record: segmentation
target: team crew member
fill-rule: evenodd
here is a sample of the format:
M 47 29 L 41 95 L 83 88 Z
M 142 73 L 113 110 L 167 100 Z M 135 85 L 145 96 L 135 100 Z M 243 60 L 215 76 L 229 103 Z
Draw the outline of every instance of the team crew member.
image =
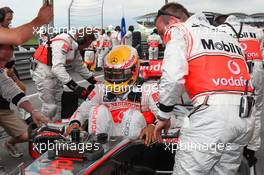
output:
M 110 50 L 112 46 L 111 40 L 110 36 L 111 38 L 111 33 L 109 30 L 105 35 L 105 31 L 106 30 L 102 29 L 102 33 L 100 34 L 102 34 L 99 40 L 98 57 L 98 62 L 97 67 L 100 68 L 102 68 L 103 64 L 103 61 L 105 57 Z M 98 69 L 100 70 L 102 69 Z
M 134 30 L 134 26 L 133 25 L 129 26 L 128 30 L 122 40 L 123 40 L 122 44 L 123 43 L 126 45 L 132 46 L 132 38 L 133 40 L 132 35 Z
M 60 119 L 61 111 L 61 98 L 63 91 L 63 85 L 66 85 L 77 94 L 79 98 L 85 99 L 88 95 L 86 89 L 86 88 L 81 87 L 74 81 L 70 75 L 66 70 L 65 65 L 72 65 L 75 71 L 79 73 L 82 77 L 92 84 L 97 83 L 93 75 L 84 65 L 79 51 L 83 49 L 88 47 L 95 38 L 92 32 L 91 34 L 86 27 L 74 33 L 73 35 L 64 33 L 57 36 L 51 40 L 52 42 L 51 46 L 52 54 L 51 60 L 49 60 L 48 53 L 46 46 L 41 45 L 36 51 L 34 55 L 34 61 L 32 65 L 32 77 L 37 87 L 38 92 L 42 101 L 43 101 L 41 111 L 47 116 L 51 118 Z
M 93 41 L 89 47 L 87 49 L 84 54 L 84 63 L 85 67 L 92 71 L 94 71 L 96 60 L 95 62 L 97 55 L 96 53 L 97 49 L 97 41 Z
M 122 38 L 121 37 L 121 30 L 120 26 L 116 26 L 114 31 L 112 31 L 111 35 L 112 47 L 114 47 L 120 45 L 121 43 Z
M 244 50 L 246 56 L 246 60 L 249 66 L 250 74 L 251 72 L 252 83 L 254 87 L 255 99 L 255 105 L 253 109 L 252 115 L 255 119 L 255 123 L 254 132 L 253 136 L 244 152 L 249 161 L 250 166 L 255 165 L 257 160 L 254 154 L 260 149 L 261 143 L 260 130 L 261 132 L 261 118 L 264 114 L 264 71 L 263 62 L 262 47 L 264 36 L 262 30 L 245 24 L 240 23 L 238 19 L 232 15 L 226 18 L 225 24 L 219 26 L 220 30 L 223 30 L 234 37 L 238 39 L 241 45 Z
M 174 175 L 190 174 L 200 175 L 209 174 L 228 175 L 235 174 L 241 162 L 243 148 L 248 142 L 252 133 L 253 119 L 250 117 L 241 118 L 239 112 L 241 96 L 246 88 L 246 84 L 250 78 L 244 58 L 243 50 L 238 42 L 229 35 L 223 32 L 217 32 L 214 26 L 211 26 L 204 15 L 194 15 L 189 18 L 188 12 L 182 5 L 175 3 L 168 3 L 159 10 L 155 23 L 160 35 L 163 36 L 166 47 L 163 63 L 163 73 L 161 79 L 159 93 L 159 106 L 158 121 L 154 133 L 156 138 L 160 138 L 161 131 L 168 128 L 170 116 L 174 105 L 177 104 L 185 86 L 189 96 L 192 99 L 195 110 L 185 119 L 179 139 L 179 149 L 176 154 L 175 158 Z M 252 88 L 249 84 L 248 90 L 252 92 Z
M 40 9 L 38 13 L 38 16 L 32 21 L 28 23 L 18 27 L 10 29 L 4 28 L 0 28 L 0 44 L 12 44 L 19 45 L 25 42 L 34 36 L 35 32 L 35 30 L 45 24 L 49 23 L 53 16 L 53 12 L 52 7 L 48 5 L 45 3 Z M 4 12 L 2 9 L 2 13 L 0 10 L 0 17 L 3 16 Z M 2 21 L 3 19 L 4 17 L 2 17 Z
M 149 58 L 150 60 L 154 59 L 158 59 L 159 49 L 158 47 L 160 43 L 161 45 L 162 43 L 161 37 L 158 34 L 158 33 L 157 29 L 154 29 L 152 34 L 148 36 L 147 40 L 149 47 L 148 52 L 149 50 Z

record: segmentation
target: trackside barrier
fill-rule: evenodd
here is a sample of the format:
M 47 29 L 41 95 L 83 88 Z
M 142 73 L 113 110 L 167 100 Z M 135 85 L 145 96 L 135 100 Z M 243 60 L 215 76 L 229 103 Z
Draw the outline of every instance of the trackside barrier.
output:
M 30 70 L 30 59 L 34 53 L 36 51 L 34 50 L 29 50 L 27 51 L 16 51 L 14 52 L 15 58 L 15 66 L 18 72 L 18 74 L 21 80 L 26 80 L 31 79 Z M 68 70 L 71 69 L 71 66 L 66 66 L 67 71 Z
M 21 80 L 31 79 L 30 72 L 30 59 L 34 53 L 36 51 L 32 50 L 28 50 L 30 51 L 16 51 L 14 52 L 15 58 L 15 66 L 18 72 L 18 74 Z

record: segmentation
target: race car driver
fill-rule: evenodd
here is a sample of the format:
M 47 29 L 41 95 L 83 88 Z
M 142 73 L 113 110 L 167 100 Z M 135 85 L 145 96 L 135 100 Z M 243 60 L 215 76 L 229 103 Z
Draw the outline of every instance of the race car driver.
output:
M 168 3 L 159 10 L 155 22 L 156 26 L 166 45 L 165 55 L 164 56 L 162 74 L 159 91 L 159 107 L 158 120 L 154 134 L 156 138 L 160 138 L 161 130 L 169 128 L 169 120 L 173 105 L 177 103 L 185 86 L 185 88 L 195 107 L 189 116 L 185 118 L 179 139 L 178 148 L 175 159 L 175 163 L 173 173 L 175 175 L 189 174 L 202 175 L 206 174 L 229 175 L 235 174 L 241 162 L 243 148 L 248 142 L 252 134 L 253 120 L 248 114 L 239 113 L 241 96 L 246 89 L 252 93 L 252 87 L 249 82 L 250 78 L 244 58 L 243 51 L 236 39 L 223 32 L 218 32 L 215 27 L 210 25 L 204 15 L 198 14 L 189 17 L 188 11 L 180 4 L 176 3 Z M 246 98 L 253 100 L 250 96 L 247 96 Z
M 83 126 L 84 121 L 88 119 L 89 127 L 88 125 L 89 133 L 99 134 L 97 133 L 108 133 L 109 135 L 138 136 L 140 135 L 142 129 L 149 125 L 154 132 L 154 127 L 151 125 L 155 119 L 154 115 L 157 113 L 158 109 L 156 105 L 157 99 L 157 87 L 153 84 L 148 84 L 144 83 L 141 87 L 141 83 L 137 81 L 139 68 L 139 62 L 137 52 L 135 49 L 130 46 L 120 45 L 122 46 L 117 46 L 106 56 L 104 64 L 104 74 L 105 79 L 104 84 L 97 84 L 94 89 L 90 94 L 88 98 L 78 109 L 71 118 L 70 126 L 67 133 L 69 133 L 73 127 Z
M 149 47 L 148 52 L 149 50 L 149 57 L 150 61 L 152 59 L 158 59 L 159 49 L 158 47 L 160 43 L 161 45 L 162 43 L 161 37 L 158 34 L 158 33 L 157 29 L 154 29 L 152 34 L 148 36 L 147 40 Z
M 139 62 L 137 52 L 133 47 L 123 45 L 121 46 L 116 46 L 107 56 L 105 60 L 104 69 L 105 80 L 104 84 L 97 84 L 94 90 L 89 94 L 89 100 L 86 100 L 73 115 L 71 119 L 70 125 L 67 130 L 67 134 L 69 134 L 73 128 L 78 127 L 83 125 L 84 121 L 88 119 L 89 127 L 88 125 L 89 133 L 99 134 L 97 133 L 109 133 L 110 136 L 117 135 L 136 137 L 140 136 L 140 138 L 144 140 L 146 145 L 148 145 L 154 141 L 153 133 L 154 129 L 153 122 L 158 111 L 158 107 L 156 106 L 158 97 L 157 90 L 157 83 L 143 83 L 138 80 Z M 173 117 L 171 121 L 173 129 L 179 126 L 178 123 L 183 119 L 180 117 L 185 113 L 183 109 L 175 108 L 178 114 L 181 112 L 181 116 L 180 115 Z
M 250 167 L 254 168 L 253 167 L 256 163 L 257 160 L 255 156 L 255 152 L 259 150 L 261 145 L 260 130 L 261 132 L 261 118 L 264 114 L 264 76 L 263 57 L 262 52 L 263 48 L 262 47 L 264 35 L 262 30 L 245 24 L 240 23 L 237 17 L 230 15 L 226 19 L 224 24 L 219 26 L 219 29 L 224 31 L 233 36 L 233 37 L 238 39 L 241 45 L 244 50 L 245 54 L 252 80 L 252 83 L 254 87 L 255 99 L 255 105 L 253 109 L 252 115 L 255 119 L 255 124 L 253 136 L 244 152 L 246 158 L 248 159 Z
M 31 68 L 32 78 L 36 84 L 39 95 L 42 102 L 42 106 L 41 110 L 44 114 L 50 118 L 55 117 L 54 120 L 60 119 L 61 113 L 61 98 L 63 91 L 63 85 L 67 86 L 80 98 L 86 99 L 88 94 L 86 88 L 82 87 L 77 84 L 66 70 L 66 65 L 72 65 L 73 69 L 81 75 L 85 79 L 91 84 L 95 84 L 96 81 L 93 75 L 84 65 L 79 51 L 83 49 L 88 47 L 95 38 L 93 33 L 91 33 L 89 29 L 83 28 L 77 31 L 72 31 L 71 30 L 72 34 L 68 33 L 64 33 L 57 36 L 51 40 L 51 50 L 52 56 L 48 57 L 48 49 L 46 45 L 40 45 L 34 54 Z

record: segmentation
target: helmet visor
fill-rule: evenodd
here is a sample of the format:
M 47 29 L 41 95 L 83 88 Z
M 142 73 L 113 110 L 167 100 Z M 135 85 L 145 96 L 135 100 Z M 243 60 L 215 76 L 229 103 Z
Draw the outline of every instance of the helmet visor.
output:
M 104 71 L 104 76 L 106 81 L 113 83 L 118 83 L 116 84 L 120 83 L 130 80 L 132 78 L 135 68 L 135 66 L 132 67 L 127 69 L 119 69 L 105 68 Z

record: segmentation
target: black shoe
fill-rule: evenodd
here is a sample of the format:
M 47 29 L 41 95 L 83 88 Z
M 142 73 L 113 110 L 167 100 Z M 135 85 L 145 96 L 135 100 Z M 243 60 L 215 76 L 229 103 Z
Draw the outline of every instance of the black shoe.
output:
M 257 162 L 257 158 L 255 156 L 255 151 L 249 149 L 248 150 L 245 146 L 243 154 L 244 154 L 244 155 L 248 161 L 249 167 L 255 166 Z
M 101 71 L 104 70 L 100 67 L 97 67 L 96 66 L 95 71 Z
M 8 174 L 3 166 L 0 165 L 0 175 L 8 175 Z

